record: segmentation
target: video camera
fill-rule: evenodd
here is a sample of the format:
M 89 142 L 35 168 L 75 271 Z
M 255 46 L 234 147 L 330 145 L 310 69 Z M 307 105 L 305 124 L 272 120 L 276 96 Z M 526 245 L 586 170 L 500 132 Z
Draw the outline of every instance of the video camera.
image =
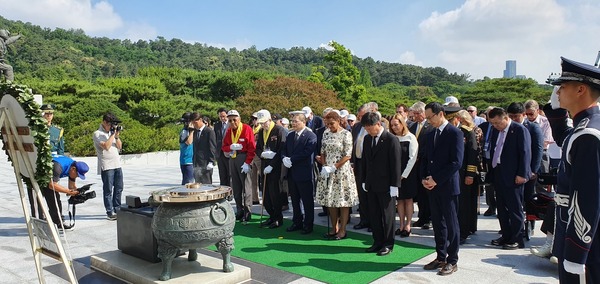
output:
M 88 184 L 76 189 L 78 192 L 78 194 L 70 197 L 67 202 L 74 205 L 83 203 L 89 199 L 92 199 L 96 197 L 96 195 L 95 191 L 88 191 L 90 188 L 92 184 Z
M 111 127 L 110 131 L 113 132 L 121 132 L 123 129 L 124 128 L 120 125 L 119 124 L 123 121 L 116 119 L 111 121 Z

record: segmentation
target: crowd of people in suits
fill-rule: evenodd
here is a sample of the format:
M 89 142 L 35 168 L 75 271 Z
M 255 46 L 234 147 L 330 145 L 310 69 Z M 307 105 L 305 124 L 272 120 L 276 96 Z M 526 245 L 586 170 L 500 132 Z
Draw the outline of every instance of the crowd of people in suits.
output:
M 219 120 L 212 129 L 204 125 L 205 118 L 195 113 L 190 115 L 190 127 L 183 129 L 194 138 L 181 134 L 180 143 L 194 146 L 192 162 L 194 180 L 211 184 L 212 169 L 218 163 L 220 183 L 232 187 L 237 209 L 236 219 L 244 222 L 251 218 L 250 206 L 259 201 L 258 190 L 262 190 L 262 204 L 269 217 L 260 224 L 269 228 L 281 227 L 290 196 L 293 211 L 292 224 L 285 231 L 312 234 L 315 202 L 324 207 L 319 216 L 328 216 L 331 225 L 323 237 L 337 241 L 345 239 L 353 206 L 357 209 L 361 220 L 352 227 L 357 230 L 366 229 L 372 233 L 373 243 L 366 251 L 383 257 L 393 252 L 395 236 L 410 237 L 413 228 L 428 229 L 433 226 L 436 258 L 425 266 L 424 270 L 438 270 L 438 275 L 448 275 L 457 271 L 459 249 L 477 229 L 480 196 L 485 192 L 488 209 L 483 216 L 498 216 L 500 238 L 491 240 L 491 244 L 507 250 L 523 248 L 526 225 L 526 204 L 536 193 L 548 189 L 536 182 L 538 175 L 554 169 L 550 153 L 563 144 L 554 142 L 553 133 L 557 132 L 536 101 L 514 102 L 505 108 L 491 106 L 479 114 L 474 106 L 461 107 L 457 98 L 449 96 L 443 104 L 418 102 L 409 107 L 403 104 L 397 105 L 395 115 L 383 117 L 376 102 L 364 103 L 355 114 L 327 107 L 319 117 L 308 107 L 289 113 L 289 120 L 264 109 L 254 113 L 249 124 L 242 123 L 238 111 L 222 109 L 218 110 Z M 554 211 L 550 212 L 542 227 L 548 237 L 545 245 L 530 249 L 534 255 L 549 257 L 558 264 L 563 253 L 552 250 L 554 227 Z M 412 222 L 415 202 L 418 206 L 418 221 Z M 183 183 L 189 182 L 182 164 Z M 572 77 L 565 77 L 561 84 L 573 81 Z M 555 116 L 556 111 L 548 109 Z

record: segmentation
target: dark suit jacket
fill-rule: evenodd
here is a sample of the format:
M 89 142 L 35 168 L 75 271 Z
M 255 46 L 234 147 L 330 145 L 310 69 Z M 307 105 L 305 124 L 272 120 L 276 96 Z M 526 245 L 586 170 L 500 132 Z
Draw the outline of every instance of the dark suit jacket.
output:
M 282 157 L 290 157 L 293 166 L 288 170 L 288 179 L 295 181 L 314 181 L 313 171 L 314 153 L 316 145 L 317 139 L 315 134 L 307 128 L 302 133 L 297 142 L 295 142 L 296 132 L 291 130 L 286 139 L 286 141 L 282 151 Z
M 325 126 L 324 122 L 322 118 L 313 114 L 313 118 L 309 121 L 307 121 L 306 126 L 307 127 L 309 127 L 315 134 L 316 132 L 316 130 L 320 128 Z
M 281 174 L 282 160 L 281 153 L 285 143 L 286 136 L 285 131 L 283 127 L 279 125 L 275 125 L 269 134 L 269 136 L 266 145 L 270 150 L 276 153 L 275 157 L 269 160 L 261 158 L 261 164 L 262 170 L 268 166 L 274 167 L 271 173 L 272 176 L 278 176 Z M 256 152 L 256 156 L 260 157 L 265 148 L 264 136 L 263 135 L 264 129 L 261 129 L 257 134 Z
M 200 167 L 205 168 L 208 163 L 215 163 L 216 153 L 216 142 L 215 133 L 213 129 L 207 126 L 205 126 L 203 130 L 198 135 L 198 130 L 195 131 L 193 141 L 194 152 L 193 161 L 194 167 Z
M 523 125 L 529 132 L 531 140 L 531 163 L 530 165 L 532 173 L 539 173 L 540 169 L 543 152 L 543 146 L 544 140 L 543 133 L 541 129 L 538 124 L 528 121 L 526 118 Z
M 421 179 L 430 175 L 437 184 L 429 193 L 446 196 L 458 195 L 460 192 L 460 181 L 459 170 L 462 166 L 464 155 L 464 150 L 465 146 L 463 133 L 458 128 L 448 123 L 434 143 L 434 139 L 437 129 L 432 127 L 432 131 L 426 134 L 426 151 L 420 165 L 421 169 Z
M 367 191 L 380 192 L 389 192 L 389 186 L 401 187 L 401 148 L 400 143 L 397 137 L 389 132 L 384 130 L 375 147 L 371 147 L 374 137 L 370 135 L 366 135 L 363 142 L 363 155 L 361 161 L 363 170 L 361 179 L 365 184 Z
M 519 123 L 511 122 L 507 132 L 500 159 L 502 167 L 502 171 L 498 173 L 497 168 L 493 170 L 495 176 L 501 175 L 500 176 L 505 186 L 510 187 L 516 186 L 515 181 L 515 176 L 520 176 L 529 179 L 531 175 L 531 141 L 530 143 L 531 138 L 526 128 Z M 491 159 L 493 160 L 497 139 L 499 135 L 499 131 L 494 128 L 492 132 L 490 154 Z
M 223 140 L 224 132 L 226 132 L 226 128 L 225 131 L 222 131 L 224 126 L 226 126 L 226 124 L 219 120 L 219 121 L 214 124 L 214 133 L 215 131 L 217 149 L 216 156 L 217 158 L 224 154 L 221 150 L 222 144 L 223 144 Z
M 423 157 L 425 152 L 426 152 L 426 139 L 428 133 L 432 132 L 435 128 L 429 125 L 429 124 L 426 120 L 425 122 L 422 129 L 419 134 L 419 136 L 417 139 L 419 146 L 417 157 L 417 160 L 419 160 Z M 414 122 L 413 124 L 409 126 L 409 130 L 412 134 L 416 135 L 416 134 L 418 123 Z

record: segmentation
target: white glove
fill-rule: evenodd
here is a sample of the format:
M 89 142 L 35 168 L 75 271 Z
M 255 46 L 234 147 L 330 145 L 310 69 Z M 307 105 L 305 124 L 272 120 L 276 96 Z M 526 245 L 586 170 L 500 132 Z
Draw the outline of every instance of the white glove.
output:
M 552 109 L 556 109 L 560 108 L 560 101 L 559 103 L 557 92 L 560 87 L 561 86 L 555 86 L 551 95 L 550 100 L 551 105 Z
M 223 152 L 223 153 L 226 158 L 230 158 L 232 154 L 232 152 Z
M 247 174 L 250 170 L 251 168 L 249 164 L 245 163 L 241 166 L 241 172 L 245 174 Z
M 326 171 L 328 175 L 335 172 L 336 170 L 335 166 L 324 166 L 323 165 L 322 170 L 325 170 Z
M 213 170 L 214 166 L 212 163 L 208 163 L 206 167 L 207 170 Z
M 272 166 L 267 166 L 263 171 L 264 174 L 268 174 L 272 172 L 273 168 Z
M 569 260 L 564 260 L 563 264 L 565 271 L 569 272 L 569 273 L 581 275 L 585 274 L 585 266 L 584 264 L 580 264 L 568 261 Z
M 390 186 L 390 196 L 393 197 L 397 197 L 399 192 L 399 191 L 398 187 L 394 186 Z
M 362 188 L 364 192 L 369 192 L 366 190 L 366 186 L 365 183 L 362 183 Z
M 321 177 L 325 179 L 329 177 L 329 171 L 328 173 L 325 166 L 323 167 L 322 168 L 320 173 Z
M 292 167 L 292 163 L 290 158 L 288 157 L 284 157 L 282 160 L 284 165 L 286 168 L 290 168 Z
M 275 152 L 271 151 L 266 151 L 262 152 L 260 157 L 264 159 L 273 159 L 276 154 Z
M 235 144 L 231 144 L 230 147 L 231 150 L 238 151 L 243 149 L 243 146 L 241 144 L 233 143 Z

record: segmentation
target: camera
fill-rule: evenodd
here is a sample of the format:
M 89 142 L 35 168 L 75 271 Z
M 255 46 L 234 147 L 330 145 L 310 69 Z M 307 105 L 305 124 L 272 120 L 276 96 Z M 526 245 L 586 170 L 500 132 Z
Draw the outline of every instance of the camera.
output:
M 92 184 L 88 184 L 76 189 L 78 192 L 78 194 L 70 197 L 67 202 L 74 205 L 83 203 L 89 199 L 92 199 L 96 197 L 96 195 L 95 191 L 88 191 L 90 188 Z
M 123 129 L 124 128 L 120 125 L 118 125 L 122 122 L 119 120 L 115 120 L 111 121 L 111 132 L 121 132 Z

